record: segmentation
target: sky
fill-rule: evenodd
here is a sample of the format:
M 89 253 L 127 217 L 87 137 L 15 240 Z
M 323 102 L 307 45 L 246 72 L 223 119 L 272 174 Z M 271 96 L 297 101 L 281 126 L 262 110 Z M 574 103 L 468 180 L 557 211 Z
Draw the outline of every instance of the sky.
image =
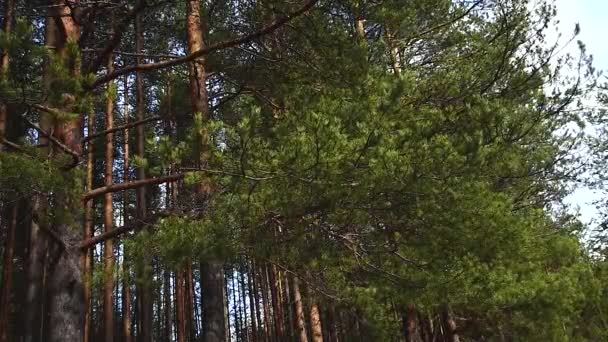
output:
M 588 54 L 594 55 L 594 66 L 599 70 L 604 70 L 604 75 L 608 75 L 608 0 L 554 0 L 557 7 L 557 18 L 559 21 L 557 29 L 563 34 L 561 40 L 564 44 L 573 32 L 576 23 L 580 24 L 581 31 L 577 39 L 581 40 L 586 46 Z M 566 199 L 571 204 L 580 208 L 581 219 L 585 222 L 590 222 L 593 218 L 598 217 L 598 213 L 593 205 L 589 204 L 594 199 L 598 199 L 599 195 L 588 189 L 582 188 L 577 190 Z M 570 44 L 565 50 L 576 54 L 577 45 L 575 42 Z

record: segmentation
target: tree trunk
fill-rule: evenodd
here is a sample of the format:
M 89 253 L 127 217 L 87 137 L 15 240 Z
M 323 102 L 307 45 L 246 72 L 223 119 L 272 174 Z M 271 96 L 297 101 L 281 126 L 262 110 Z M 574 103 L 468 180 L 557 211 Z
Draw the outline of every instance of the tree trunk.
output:
M 277 341 L 284 341 L 284 328 L 283 315 L 282 304 L 280 298 L 280 278 L 277 273 L 278 273 L 275 265 L 273 265 L 267 268 L 270 278 L 270 286 L 272 301 L 274 324 L 275 322 L 275 329 L 276 337 Z
M 14 0 L 5 0 L 4 5 L 4 20 L 2 29 L 5 35 L 10 35 L 12 30 L 12 26 L 14 7 Z M 6 103 L 0 98 L 0 153 L 2 152 L 3 146 L 2 142 L 5 137 L 6 125 L 8 117 L 8 108 Z M 0 78 L 4 79 L 8 73 L 9 63 L 9 55 L 7 50 L 5 50 L 0 57 Z
M 252 279 L 251 272 L 246 272 L 251 270 L 250 263 L 245 259 L 244 263 L 245 269 L 247 276 L 248 282 L 247 280 L 247 285 L 248 297 L 251 317 L 252 339 L 251 337 L 252 342 L 257 342 L 258 338 L 258 317 L 259 307 L 257 304 L 257 300 L 254 295 L 255 288 Z
M 446 342 L 460 342 L 459 336 L 456 330 L 457 328 L 456 323 L 450 313 L 449 308 L 446 304 L 442 311 L 442 323 L 444 331 L 444 334 Z
M 186 330 L 185 313 L 185 309 L 184 272 L 182 271 L 178 271 L 175 278 L 176 306 L 176 313 L 177 335 L 177 342 L 186 342 Z
M 258 266 L 259 273 L 261 278 L 261 286 L 263 303 L 264 319 L 264 324 L 266 341 L 269 342 L 273 340 L 273 336 L 271 323 L 272 315 L 271 317 L 269 298 L 268 293 L 269 291 L 267 277 L 264 266 Z
M 217 261 L 209 261 L 201 264 L 201 283 L 203 298 L 203 304 L 204 321 L 203 329 L 204 335 L 203 342 L 220 342 L 226 340 L 226 332 L 224 310 L 224 275 L 222 262 Z
M 299 279 L 294 276 L 291 283 L 293 291 L 295 316 L 296 320 L 296 329 L 298 336 L 298 342 L 308 342 L 308 340 L 305 323 L 305 317 L 301 294 L 299 284 Z
M 138 271 L 140 273 L 137 296 L 140 303 L 139 320 L 139 329 L 141 342 L 152 342 L 153 320 L 153 306 L 151 285 L 152 281 L 150 269 L 151 261 L 147 259 L 142 261 Z M 135 77 L 136 89 L 136 120 L 143 120 L 145 115 L 145 106 L 143 76 L 141 72 L 137 72 Z M 137 218 L 144 222 L 147 213 L 146 192 L 146 186 L 137 187 L 136 194 L 136 202 Z M 144 37 L 143 36 L 143 22 L 142 13 L 136 14 L 135 25 L 135 47 L 136 53 L 141 54 L 143 50 Z M 138 125 L 136 129 L 136 155 L 140 158 L 145 158 L 145 134 L 143 125 Z M 137 180 L 144 180 L 146 176 L 144 167 L 137 167 Z M 136 60 L 138 65 L 142 63 L 142 59 L 139 55 Z
M 104 290 L 103 301 L 104 323 L 104 342 L 113 342 L 114 338 L 114 305 L 113 300 L 114 281 L 113 277 L 114 259 L 113 239 L 107 239 L 104 243 Z M 105 161 L 104 184 L 109 187 L 113 184 L 114 148 L 113 144 L 114 134 L 110 133 L 105 135 Z M 112 231 L 114 222 L 113 211 L 113 193 L 106 193 L 104 196 L 103 215 L 104 219 L 104 230 L 107 234 Z M 113 126 L 114 96 L 110 92 L 113 87 L 113 81 L 108 84 L 108 97 L 106 100 L 106 130 L 111 130 Z M 112 72 L 113 68 L 113 59 L 110 54 L 107 65 L 107 72 Z
M 323 342 L 323 331 L 322 327 L 320 314 L 319 310 L 318 305 L 314 297 L 311 292 L 310 299 L 311 300 L 310 309 L 310 322 L 312 337 L 312 342 Z
M 132 334 L 131 307 L 130 274 L 128 264 L 125 269 L 126 260 L 123 256 L 123 268 L 122 301 L 123 320 L 122 321 L 122 331 L 124 342 L 132 342 L 133 338 Z M 128 128 L 125 128 L 123 132 L 123 151 L 124 155 L 123 166 L 123 182 L 128 182 L 129 180 L 130 155 L 129 134 Z M 128 101 L 129 97 L 128 84 L 128 76 L 124 77 L 123 113 L 125 125 L 129 122 L 129 106 Z M 128 204 L 128 192 L 124 190 L 122 199 L 123 203 L 123 224 L 127 225 L 129 221 Z
M 11 306 L 10 297 L 12 283 L 14 250 L 15 242 L 15 233 L 17 222 L 17 206 L 14 202 L 7 211 L 7 217 L 9 218 L 6 231 L 7 232 L 4 250 L 2 272 L 3 270 L 2 281 L 2 285 L 0 293 L 0 342 L 9 342 L 9 318 Z
M 223 263 L 218 260 L 209 260 L 204 262 L 201 268 L 206 274 L 201 274 L 203 311 L 205 315 L 203 324 L 204 338 L 205 342 L 226 341 L 226 325 L 224 311 L 224 297 L 223 285 L 224 287 Z M 203 58 L 197 58 L 191 63 L 189 72 L 190 86 L 190 96 L 193 110 L 202 114 L 204 120 L 208 119 L 208 109 L 207 92 L 205 82 L 205 70 Z M 200 0 L 187 0 L 187 29 L 188 51 L 190 53 L 203 49 L 204 45 L 200 14 Z M 200 163 L 206 163 L 206 151 L 202 152 Z M 202 188 L 198 191 L 202 191 L 207 190 Z

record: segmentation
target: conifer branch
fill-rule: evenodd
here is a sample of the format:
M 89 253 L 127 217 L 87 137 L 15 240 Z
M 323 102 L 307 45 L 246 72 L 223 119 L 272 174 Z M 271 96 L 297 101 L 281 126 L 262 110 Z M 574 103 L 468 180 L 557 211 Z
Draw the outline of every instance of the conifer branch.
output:
M 90 86 L 92 90 L 105 83 L 113 80 L 123 75 L 135 72 L 146 72 L 168 68 L 190 62 L 200 57 L 216 51 L 240 45 L 262 36 L 273 32 L 285 24 L 297 17 L 305 13 L 316 4 L 319 0 L 309 0 L 299 9 L 274 21 L 274 22 L 258 30 L 239 38 L 210 45 L 197 51 L 179 58 L 154 63 L 133 65 L 125 67 L 104 75 L 96 79 Z

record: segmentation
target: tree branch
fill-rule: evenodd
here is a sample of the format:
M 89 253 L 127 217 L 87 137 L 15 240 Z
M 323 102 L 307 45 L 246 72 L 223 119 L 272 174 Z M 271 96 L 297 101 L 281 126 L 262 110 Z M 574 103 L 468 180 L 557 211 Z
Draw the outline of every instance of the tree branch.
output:
M 189 62 L 215 51 L 228 48 L 242 44 L 267 34 L 271 33 L 286 23 L 303 14 L 313 7 L 319 0 L 309 0 L 300 8 L 294 12 L 280 18 L 259 30 L 235 39 L 214 44 L 182 57 L 155 63 L 133 65 L 125 67 L 104 75 L 98 78 L 91 84 L 89 88 L 93 89 L 105 83 L 115 79 L 123 75 L 135 72 L 147 72 L 171 67 Z
M 114 127 L 114 128 L 93 134 L 86 137 L 82 139 L 82 143 L 86 143 L 92 140 L 106 135 L 112 133 L 124 130 L 124 129 L 128 129 L 150 122 L 154 121 L 163 120 L 162 116 L 153 116 L 155 117 L 145 118 L 147 119 L 132 122 L 119 126 Z
M 107 186 L 100 187 L 88 192 L 84 195 L 82 199 L 84 203 L 85 203 L 95 197 L 108 193 L 112 193 L 126 190 L 133 189 L 144 186 L 158 184 L 168 182 L 173 182 L 181 179 L 185 177 L 186 173 L 179 173 L 171 175 L 128 182 L 115 184 Z

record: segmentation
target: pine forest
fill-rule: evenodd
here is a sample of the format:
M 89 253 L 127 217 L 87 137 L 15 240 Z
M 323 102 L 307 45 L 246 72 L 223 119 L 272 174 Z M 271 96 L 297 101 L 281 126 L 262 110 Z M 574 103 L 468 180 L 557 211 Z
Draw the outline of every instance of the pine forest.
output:
M 608 85 L 584 43 L 577 39 L 580 28 L 556 33 L 558 7 L 550 0 L 2 0 L 0 12 L 0 342 L 327 342 L 608 341 L 608 194 L 594 204 L 601 213 L 594 224 L 586 224 L 566 198 L 580 186 L 601 192 L 608 186 Z M 574 46 L 576 53 L 562 53 L 565 45 Z

